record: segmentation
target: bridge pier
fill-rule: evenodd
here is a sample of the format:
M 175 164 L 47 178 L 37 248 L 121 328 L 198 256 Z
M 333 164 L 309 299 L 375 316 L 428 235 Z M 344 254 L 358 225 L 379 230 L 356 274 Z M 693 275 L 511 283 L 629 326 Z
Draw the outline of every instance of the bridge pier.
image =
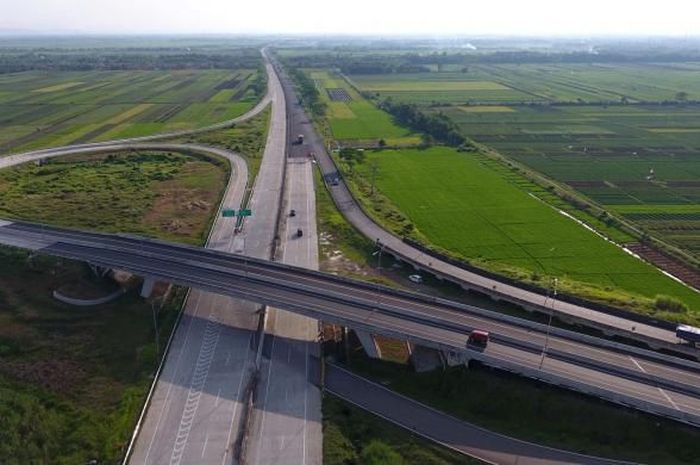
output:
M 150 277 L 144 277 L 143 282 L 141 289 L 140 296 L 144 298 L 148 298 L 152 294 L 155 283 L 156 282 L 154 278 Z
M 107 267 L 103 267 L 98 265 L 94 265 L 90 263 L 88 263 L 88 265 L 93 273 L 98 277 L 100 278 L 104 278 L 111 270 L 111 268 Z
M 363 331 L 355 331 L 355 332 L 366 353 L 370 358 L 377 359 L 381 359 L 381 351 L 374 338 L 371 334 Z
M 467 365 L 471 359 L 466 353 L 449 350 L 442 352 L 442 354 L 446 364 L 451 367 L 462 365 Z

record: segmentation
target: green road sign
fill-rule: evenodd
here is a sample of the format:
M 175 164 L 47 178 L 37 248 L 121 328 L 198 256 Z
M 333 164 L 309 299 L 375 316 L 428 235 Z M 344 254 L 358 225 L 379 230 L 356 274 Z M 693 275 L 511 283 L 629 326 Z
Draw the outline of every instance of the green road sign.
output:
M 222 212 L 222 217 L 235 217 L 236 215 L 236 211 L 233 209 L 223 209 Z
M 250 209 L 241 209 L 239 212 L 239 216 L 242 217 L 248 217 L 252 215 L 252 213 Z

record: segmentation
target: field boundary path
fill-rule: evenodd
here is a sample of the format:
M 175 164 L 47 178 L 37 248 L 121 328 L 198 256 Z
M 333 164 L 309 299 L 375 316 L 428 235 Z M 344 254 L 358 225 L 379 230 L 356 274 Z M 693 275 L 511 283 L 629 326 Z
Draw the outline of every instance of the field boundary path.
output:
M 324 372 L 324 389 L 336 396 L 358 407 L 423 437 L 456 451 L 493 464 L 506 465 L 543 465 L 566 464 L 606 465 L 630 464 L 630 462 L 594 457 L 539 445 L 499 434 L 466 422 L 397 393 L 334 364 L 326 364 Z

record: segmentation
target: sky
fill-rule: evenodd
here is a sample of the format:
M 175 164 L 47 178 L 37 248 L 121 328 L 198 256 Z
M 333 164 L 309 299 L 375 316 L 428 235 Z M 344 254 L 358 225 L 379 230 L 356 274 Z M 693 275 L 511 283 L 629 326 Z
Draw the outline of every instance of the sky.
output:
M 568 35 L 585 36 L 608 35 L 653 35 L 700 36 L 700 0 L 694 0 L 536 0 L 348 0 L 344 1 L 314 0 L 0 0 L 0 31 L 13 32 L 134 34 L 139 33 L 222 33 L 226 34 L 271 33 L 403 35 Z

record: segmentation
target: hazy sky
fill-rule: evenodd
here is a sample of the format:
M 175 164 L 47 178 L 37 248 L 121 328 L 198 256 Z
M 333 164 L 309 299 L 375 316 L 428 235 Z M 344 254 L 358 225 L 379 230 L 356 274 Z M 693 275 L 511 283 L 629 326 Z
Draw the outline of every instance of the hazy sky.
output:
M 342 1 L 298 0 L 0 0 L 0 30 L 60 32 L 65 31 L 99 33 L 249 33 L 253 32 L 292 33 L 441 34 L 596 35 L 602 34 L 663 35 L 700 35 L 700 0 L 431 0 L 346 0 Z

